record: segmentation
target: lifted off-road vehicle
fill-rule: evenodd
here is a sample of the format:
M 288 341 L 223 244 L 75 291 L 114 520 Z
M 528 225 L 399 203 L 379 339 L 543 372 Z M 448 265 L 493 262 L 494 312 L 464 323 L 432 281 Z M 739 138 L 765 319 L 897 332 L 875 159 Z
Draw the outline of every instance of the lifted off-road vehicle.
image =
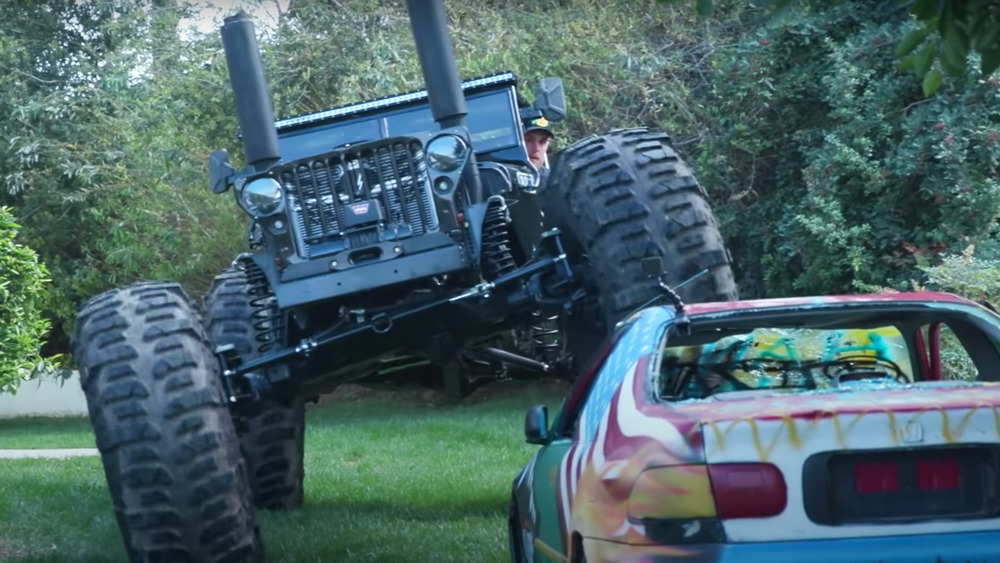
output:
M 468 392 L 472 372 L 500 364 L 570 374 L 588 362 L 606 336 L 624 316 L 662 295 L 663 279 L 686 301 L 730 300 L 737 297 L 728 255 L 702 188 L 662 134 L 643 129 L 618 130 L 579 141 L 559 154 L 545 183 L 526 156 L 521 119 L 540 115 L 554 122 L 566 117 L 561 81 L 542 79 L 531 107 L 524 107 L 515 75 L 509 72 L 460 81 L 440 0 L 409 0 L 410 18 L 426 89 L 275 121 L 252 23 L 243 13 L 228 18 L 221 28 L 247 166 L 237 171 L 221 149 L 210 156 L 210 187 L 219 194 L 233 188 L 237 202 L 251 218 L 250 249 L 217 277 L 199 308 L 175 282 L 139 283 L 99 295 L 81 307 L 74 335 L 74 351 L 120 529 L 132 561 L 245 561 L 264 557 L 255 510 L 297 508 L 302 506 L 304 402 L 380 370 L 422 362 L 440 366 L 451 393 Z M 649 264 L 662 264 L 661 276 L 651 275 Z

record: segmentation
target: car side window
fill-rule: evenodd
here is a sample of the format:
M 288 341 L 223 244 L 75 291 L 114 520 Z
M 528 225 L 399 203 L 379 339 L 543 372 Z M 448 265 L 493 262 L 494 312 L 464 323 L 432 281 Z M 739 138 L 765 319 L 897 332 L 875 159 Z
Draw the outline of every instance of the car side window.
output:
M 569 438 L 576 432 L 581 412 L 587 403 L 588 397 L 597 380 L 603 372 L 610 353 L 614 348 L 615 342 L 608 342 L 604 353 L 599 356 L 591 370 L 581 374 L 575 381 L 561 407 L 559 418 L 553 421 L 552 430 L 554 437 Z
M 966 323 L 955 323 L 937 322 L 921 326 L 920 335 L 926 347 L 926 364 L 929 380 L 960 380 L 975 381 L 981 379 L 981 366 L 984 362 L 988 365 L 997 352 L 997 345 L 986 335 Z

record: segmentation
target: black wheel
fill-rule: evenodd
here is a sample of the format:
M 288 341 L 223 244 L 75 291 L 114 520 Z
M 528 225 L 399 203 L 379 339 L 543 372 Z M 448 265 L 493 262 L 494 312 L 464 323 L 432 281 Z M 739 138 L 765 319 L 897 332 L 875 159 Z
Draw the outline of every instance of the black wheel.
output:
M 71 343 L 118 523 L 130 561 L 177 561 L 226 562 L 263 561 L 264 553 L 244 465 L 220 377 L 219 365 L 213 354 L 194 304 L 175 283 L 143 283 L 101 294 L 84 305 L 79 312 Z
M 555 165 L 542 195 L 547 227 L 560 227 L 563 233 L 567 251 L 573 261 L 582 264 L 597 299 L 593 306 L 593 322 L 569 322 L 573 329 L 568 344 L 578 362 L 587 363 L 617 322 L 660 293 L 655 281 L 643 270 L 642 259 L 660 256 L 670 285 L 675 286 L 707 269 L 708 273 L 679 289 L 678 293 L 685 302 L 728 301 L 739 297 L 730 264 L 730 258 L 704 190 L 686 164 L 670 146 L 668 135 L 644 129 L 624 129 L 582 140 L 563 151 Z
M 259 414 L 238 419 L 237 429 L 240 440 L 240 447 L 247 466 L 255 507 L 269 510 L 294 510 L 303 506 L 305 405 L 301 397 L 289 397 L 285 399 L 269 399 L 259 406 Z M 252 284 L 245 270 L 235 267 L 226 270 L 216 277 L 205 299 L 205 323 L 209 337 L 214 345 L 233 344 L 242 358 L 247 360 L 259 356 L 261 347 L 276 343 L 274 319 L 270 318 L 273 298 L 262 279 Z M 288 372 L 288 366 L 279 366 L 270 370 Z M 251 264 L 246 268 L 256 268 Z

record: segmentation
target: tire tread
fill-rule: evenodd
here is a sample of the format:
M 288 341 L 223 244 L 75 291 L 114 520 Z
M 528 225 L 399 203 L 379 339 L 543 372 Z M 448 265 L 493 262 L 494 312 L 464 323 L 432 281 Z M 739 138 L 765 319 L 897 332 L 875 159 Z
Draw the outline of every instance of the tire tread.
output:
M 193 560 L 217 563 L 263 560 L 263 548 L 232 423 L 224 397 L 218 365 L 210 350 L 193 304 L 177 283 L 141 283 L 122 289 L 110 290 L 91 299 L 80 310 L 73 335 L 73 349 L 113 504 L 127 552 L 131 561 Z M 205 537 L 203 530 L 211 528 L 220 531 L 216 537 Z

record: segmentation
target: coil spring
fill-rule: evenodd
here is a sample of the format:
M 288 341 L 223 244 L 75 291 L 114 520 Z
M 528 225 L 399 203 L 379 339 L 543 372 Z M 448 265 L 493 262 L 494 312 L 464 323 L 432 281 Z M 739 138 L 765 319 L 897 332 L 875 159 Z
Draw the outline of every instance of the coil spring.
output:
M 489 282 L 518 268 L 511 253 L 511 247 L 509 237 L 507 208 L 502 200 L 492 200 L 489 205 L 483 221 L 482 258 L 483 272 Z
M 259 353 L 265 353 L 279 343 L 284 328 L 284 321 L 278 310 L 277 301 L 265 275 L 256 264 L 249 262 L 244 266 L 249 290 L 253 332 Z
M 531 346 L 534 357 L 546 362 L 558 360 L 562 353 L 562 339 L 559 314 L 543 317 L 542 313 L 536 310 L 533 314 L 535 319 L 529 330 Z

